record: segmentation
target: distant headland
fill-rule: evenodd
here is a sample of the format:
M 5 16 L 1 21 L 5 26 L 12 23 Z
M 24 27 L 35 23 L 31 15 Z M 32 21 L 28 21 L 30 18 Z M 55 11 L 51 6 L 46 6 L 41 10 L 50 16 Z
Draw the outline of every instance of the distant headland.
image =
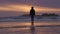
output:
M 58 14 L 52 13 L 44 13 L 40 16 L 60 16 Z
M 58 14 L 52 13 L 43 13 L 40 15 L 34 15 L 38 17 L 39 16 L 44 16 L 48 17 L 49 16 L 60 16 Z M 31 16 L 28 14 L 22 14 L 24 15 L 20 15 L 23 16 Z

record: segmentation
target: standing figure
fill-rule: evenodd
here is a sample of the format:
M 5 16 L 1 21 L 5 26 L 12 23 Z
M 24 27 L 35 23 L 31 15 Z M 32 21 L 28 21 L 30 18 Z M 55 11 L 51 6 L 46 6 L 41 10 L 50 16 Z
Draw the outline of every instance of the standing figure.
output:
M 34 25 L 34 20 L 35 12 L 34 7 L 31 7 L 30 13 L 31 21 L 31 30 L 35 30 Z
M 30 13 L 32 25 L 34 25 L 33 22 L 34 24 L 34 20 L 35 12 L 34 7 L 31 7 Z

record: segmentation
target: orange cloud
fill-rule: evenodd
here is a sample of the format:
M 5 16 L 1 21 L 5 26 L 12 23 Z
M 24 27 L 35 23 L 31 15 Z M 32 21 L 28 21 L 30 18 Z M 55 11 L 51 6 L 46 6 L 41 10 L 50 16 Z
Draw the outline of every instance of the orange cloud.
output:
M 13 5 L 9 4 L 11 5 L 0 6 L 0 11 L 18 11 L 29 12 L 31 8 L 32 5 L 28 5 L 20 4 L 21 5 L 13 4 L 15 5 L 11 4 Z M 48 8 L 44 7 L 34 6 L 36 11 L 37 12 L 41 11 L 39 12 L 43 11 L 44 12 L 53 11 L 60 11 L 60 9 L 52 8 Z

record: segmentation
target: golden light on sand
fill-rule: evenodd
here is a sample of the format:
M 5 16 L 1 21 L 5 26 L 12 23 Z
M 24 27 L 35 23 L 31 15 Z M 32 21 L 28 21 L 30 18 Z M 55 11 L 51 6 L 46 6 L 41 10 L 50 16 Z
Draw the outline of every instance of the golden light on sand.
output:
M 15 4 L 14 6 L 13 4 L 11 5 L 0 6 L 0 11 L 18 11 L 29 12 L 31 8 L 32 5 L 26 5 L 22 4 L 18 5 Z M 36 11 L 37 12 L 41 11 L 39 12 L 44 11 L 42 12 L 48 11 L 46 12 L 51 11 L 60 11 L 60 9 L 52 8 L 48 8 L 44 7 L 34 6 L 36 8 L 34 8 Z

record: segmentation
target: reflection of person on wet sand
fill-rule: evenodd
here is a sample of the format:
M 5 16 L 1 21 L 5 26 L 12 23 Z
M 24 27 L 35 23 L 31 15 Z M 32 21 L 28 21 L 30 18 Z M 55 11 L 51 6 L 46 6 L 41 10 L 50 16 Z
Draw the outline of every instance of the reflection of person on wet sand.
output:
M 36 29 L 34 27 L 34 20 L 35 12 L 34 7 L 31 7 L 30 13 L 31 21 L 31 30 L 32 30 Z

